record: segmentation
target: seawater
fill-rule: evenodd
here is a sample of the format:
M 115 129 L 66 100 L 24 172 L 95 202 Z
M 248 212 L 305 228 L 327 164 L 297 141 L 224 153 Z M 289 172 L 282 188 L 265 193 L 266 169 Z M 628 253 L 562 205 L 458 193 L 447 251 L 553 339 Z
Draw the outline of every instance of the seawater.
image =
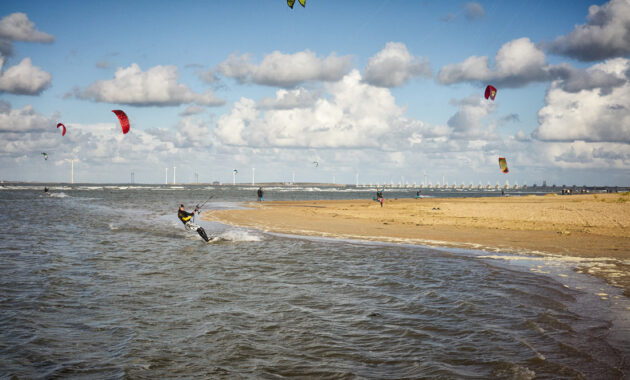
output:
M 218 243 L 206 244 L 195 234 L 185 231 L 175 214 L 180 202 L 191 208 L 214 194 L 204 208 L 236 208 L 255 197 L 255 187 L 157 186 L 100 185 L 51 186 L 52 196 L 44 195 L 41 186 L 5 186 L 0 194 L 0 378 L 279 378 L 290 377 L 313 378 L 586 378 L 621 379 L 630 377 L 630 303 L 621 291 L 596 278 L 575 272 L 577 261 L 563 258 L 393 244 L 287 236 L 200 221 L 209 234 L 221 237 Z M 265 199 L 330 199 L 371 198 L 372 192 L 309 188 L 267 189 Z M 414 196 L 402 190 L 397 197 Z M 453 191 L 439 196 L 461 196 Z

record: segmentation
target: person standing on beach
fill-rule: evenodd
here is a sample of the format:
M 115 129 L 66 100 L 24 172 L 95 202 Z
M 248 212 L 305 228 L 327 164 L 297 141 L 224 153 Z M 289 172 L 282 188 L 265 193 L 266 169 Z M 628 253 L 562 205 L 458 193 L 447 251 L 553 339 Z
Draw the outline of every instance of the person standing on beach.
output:
M 376 197 L 378 202 L 379 201 L 382 208 L 383 206 L 383 200 L 384 202 L 383 195 L 383 190 L 379 191 L 378 187 L 377 190 Z
M 258 201 L 264 201 L 264 192 L 262 187 L 258 187 L 260 188 L 257 190 Z

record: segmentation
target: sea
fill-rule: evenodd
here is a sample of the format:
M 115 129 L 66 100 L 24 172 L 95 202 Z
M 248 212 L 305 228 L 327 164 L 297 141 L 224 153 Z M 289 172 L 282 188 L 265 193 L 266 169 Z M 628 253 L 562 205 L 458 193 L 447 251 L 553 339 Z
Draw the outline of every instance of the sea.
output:
M 11 184 L 0 186 L 0 379 L 156 379 L 160 378 L 249 379 L 315 378 L 330 379 L 630 379 L 630 302 L 621 289 L 589 274 L 589 267 L 606 266 L 610 261 L 544 255 L 539 253 L 488 251 L 284 235 L 196 220 L 216 241 L 208 245 L 195 233 L 187 232 L 175 215 L 181 202 L 189 209 L 204 203 L 202 210 L 242 208 L 256 197 L 257 186 L 155 185 L 49 185 L 50 195 L 43 194 L 43 185 Z M 278 186 L 265 188 L 265 200 L 372 199 L 374 189 L 347 187 Z M 500 191 L 423 190 L 423 197 L 500 196 Z M 385 191 L 388 198 L 414 197 L 415 188 Z M 537 194 L 533 189 L 507 195 Z

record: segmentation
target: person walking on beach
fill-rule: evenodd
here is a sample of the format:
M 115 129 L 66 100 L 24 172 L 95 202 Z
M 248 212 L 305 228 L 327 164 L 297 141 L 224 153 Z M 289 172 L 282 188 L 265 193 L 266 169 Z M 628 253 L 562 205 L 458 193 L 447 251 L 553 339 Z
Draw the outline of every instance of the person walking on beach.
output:
M 264 192 L 262 187 L 258 187 L 260 188 L 257 190 L 258 201 L 264 201 Z
M 192 217 L 194 216 L 195 212 L 199 213 L 199 209 L 197 206 L 192 213 L 186 212 L 184 206 L 185 205 L 181 204 L 178 213 L 178 217 L 182 222 L 185 226 L 187 230 L 193 231 L 197 231 L 200 236 L 208 243 L 209 239 L 205 231 L 202 227 L 195 224 L 191 221 Z

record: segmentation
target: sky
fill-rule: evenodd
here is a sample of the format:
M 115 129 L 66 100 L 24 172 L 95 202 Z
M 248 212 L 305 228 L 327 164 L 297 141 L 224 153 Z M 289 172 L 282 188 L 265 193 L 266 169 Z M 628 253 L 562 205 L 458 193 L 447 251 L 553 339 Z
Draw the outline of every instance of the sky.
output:
M 133 172 L 136 183 L 157 183 L 172 182 L 175 166 L 177 183 L 212 182 L 232 183 L 235 168 L 237 182 L 281 182 L 325 182 L 373 184 L 394 183 L 509 184 L 630 185 L 630 0 L 590 1 L 456 1 L 388 0 L 309 1 L 290 10 L 285 0 L 199 1 L 5 1 L 0 2 L 0 181 L 70 182 L 73 160 L 75 182 L 128 183 Z M 125 110 L 132 130 L 124 136 L 112 110 Z M 498 89 L 494 102 L 483 97 L 489 83 Z M 510 171 L 506 175 L 499 170 L 498 157 L 506 157 Z M 65 137 L 56 126 L 60 121 L 68 128 Z

